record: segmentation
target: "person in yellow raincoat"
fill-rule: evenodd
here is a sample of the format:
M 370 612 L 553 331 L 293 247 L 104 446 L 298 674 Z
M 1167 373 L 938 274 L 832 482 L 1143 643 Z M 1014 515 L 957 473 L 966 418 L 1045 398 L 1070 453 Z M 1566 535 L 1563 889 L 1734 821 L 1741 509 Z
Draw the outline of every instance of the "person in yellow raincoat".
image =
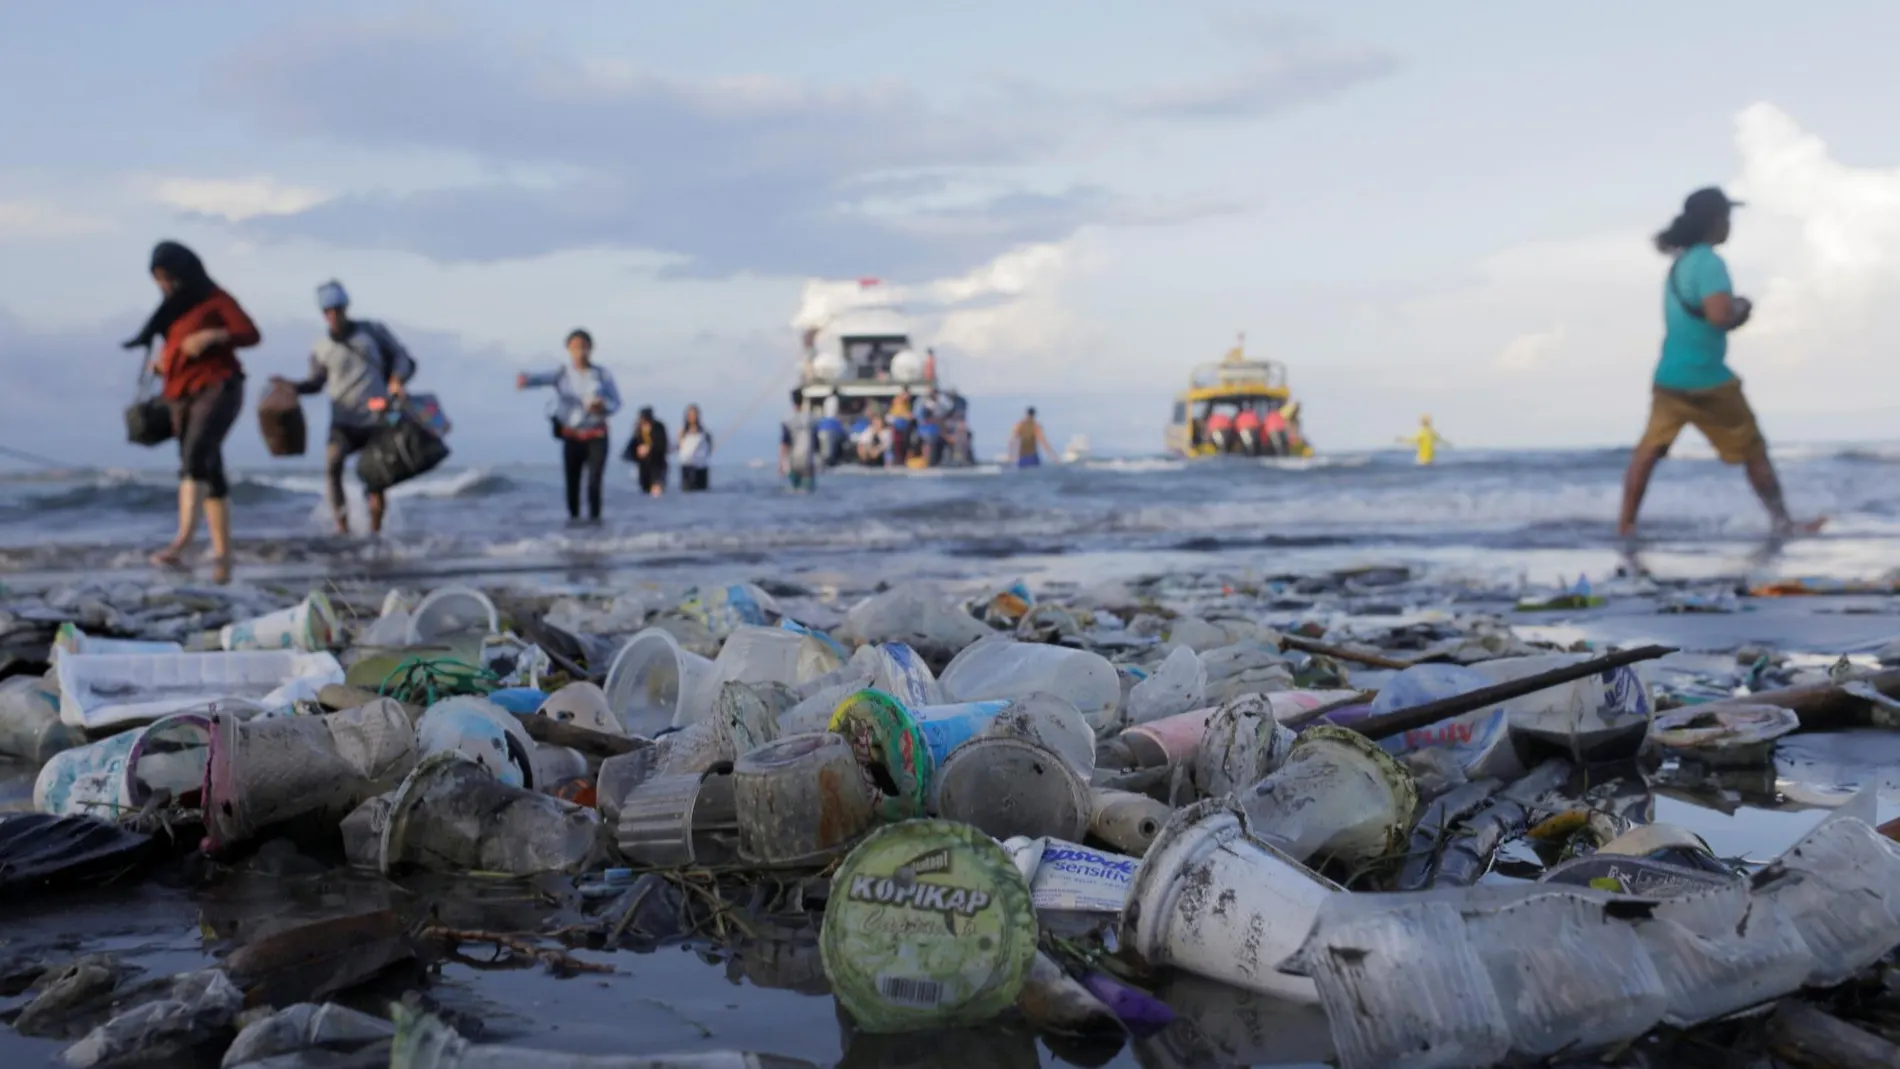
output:
M 1448 447 L 1452 444 L 1437 433 L 1433 427 L 1430 415 L 1422 415 L 1418 433 L 1398 439 L 1400 444 L 1412 446 L 1416 449 L 1416 464 L 1423 466 L 1434 464 L 1436 448 L 1442 446 Z

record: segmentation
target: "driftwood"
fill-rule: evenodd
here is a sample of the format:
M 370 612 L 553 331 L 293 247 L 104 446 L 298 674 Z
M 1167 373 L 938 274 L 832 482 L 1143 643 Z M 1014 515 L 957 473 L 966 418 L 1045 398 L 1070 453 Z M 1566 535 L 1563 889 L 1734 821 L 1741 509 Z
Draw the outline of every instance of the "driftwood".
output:
M 1793 710 L 1800 718 L 1803 731 L 1822 731 L 1867 724 L 1870 701 L 1847 691 L 1842 683 L 1824 682 L 1789 687 L 1716 701 L 1697 706 L 1699 710 L 1718 710 L 1725 706 L 1768 704 Z M 1891 669 L 1846 682 L 1867 684 L 1877 692 L 1888 697 L 1900 697 L 1900 669 Z
M 1374 652 L 1357 650 L 1324 643 L 1297 635 L 1282 635 L 1282 645 L 1286 648 L 1312 654 L 1383 669 L 1401 670 L 1412 666 L 1413 662 L 1403 661 Z
M 1900 1047 L 1876 1035 L 1839 1019 L 1805 1002 L 1787 1000 L 1780 1003 L 1767 1027 L 1766 1038 L 1769 1049 L 1780 1061 L 1806 1069 L 1892 1069 L 1900 1064 Z
M 589 756 L 610 757 L 632 752 L 652 745 L 649 741 L 600 732 L 571 723 L 536 714 L 517 714 L 517 718 L 534 741 L 570 748 Z

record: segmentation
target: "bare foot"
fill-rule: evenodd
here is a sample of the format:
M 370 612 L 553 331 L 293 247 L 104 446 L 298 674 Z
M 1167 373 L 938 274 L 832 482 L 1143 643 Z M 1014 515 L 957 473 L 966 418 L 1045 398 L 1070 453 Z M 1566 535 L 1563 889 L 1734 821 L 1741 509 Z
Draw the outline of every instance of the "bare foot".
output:
M 231 580 L 231 567 L 229 558 L 216 558 L 212 563 L 212 578 L 214 583 L 220 585 L 228 584 Z
M 1813 535 L 1817 534 L 1825 527 L 1828 521 L 1828 517 L 1821 517 L 1805 521 L 1784 520 L 1775 526 L 1775 535 L 1784 537 Z
M 172 545 L 150 555 L 148 560 L 156 568 L 177 570 L 184 567 L 183 555 L 185 547 Z

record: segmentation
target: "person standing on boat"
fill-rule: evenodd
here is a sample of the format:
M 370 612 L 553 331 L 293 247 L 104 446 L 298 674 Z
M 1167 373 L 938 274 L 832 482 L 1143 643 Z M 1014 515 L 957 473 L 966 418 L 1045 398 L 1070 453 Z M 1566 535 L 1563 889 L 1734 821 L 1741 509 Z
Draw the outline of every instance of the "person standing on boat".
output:
M 680 480 L 682 492 L 699 492 L 709 488 L 709 465 L 713 447 L 713 438 L 703 426 L 698 404 L 689 404 L 684 411 L 681 429 L 676 448 L 680 463 Z
M 1011 436 L 1011 463 L 1018 468 L 1031 468 L 1041 466 L 1040 450 L 1054 456 L 1055 452 L 1049 443 L 1041 426 L 1038 422 L 1036 409 L 1032 406 L 1027 408 L 1025 416 L 1013 428 Z
M 1210 405 L 1210 410 L 1204 420 L 1204 427 L 1208 442 L 1216 453 L 1227 453 L 1232 445 L 1233 418 L 1223 409 L 1213 409 Z
M 893 448 L 893 437 L 882 413 L 873 410 L 867 426 L 858 443 L 858 460 L 867 466 L 882 467 L 887 465 Z
M 1261 447 L 1261 436 L 1262 425 L 1260 416 L 1253 403 L 1244 403 L 1234 421 L 1234 431 L 1242 452 L 1251 455 L 1261 455 L 1263 451 Z
M 1291 455 L 1291 442 L 1289 436 L 1289 421 L 1282 407 L 1276 407 L 1269 410 L 1263 419 L 1261 428 L 1265 449 L 1268 455 L 1283 457 Z
M 127 349 L 163 344 L 149 368 L 163 380 L 162 393 L 181 452 L 177 532 L 173 540 L 149 559 L 156 567 L 181 568 L 202 511 L 211 543 L 214 581 L 225 584 L 230 578 L 230 515 L 222 446 L 242 407 L 245 376 L 235 350 L 258 345 L 262 335 L 240 305 L 211 279 L 198 256 L 182 244 L 163 240 L 152 251 L 148 270 L 164 298 L 136 336 L 123 344 Z
M 1704 188 L 1687 196 L 1681 213 L 1655 239 L 1656 248 L 1673 259 L 1663 287 L 1665 335 L 1652 383 L 1652 404 L 1646 429 L 1632 454 L 1626 474 L 1618 535 L 1632 539 L 1650 477 L 1684 427 L 1691 424 L 1705 437 L 1724 463 L 1743 466 L 1750 484 L 1768 512 L 1776 535 L 1819 531 L 1825 520 L 1798 523 L 1790 517 L 1765 441 L 1738 378 L 1726 365 L 1727 335 L 1748 323 L 1753 305 L 1735 294 L 1726 265 L 1714 249 L 1730 237 L 1732 209 L 1740 205 L 1718 188 Z
M 779 471 L 794 492 L 815 492 L 818 463 L 818 442 L 816 424 L 805 404 L 802 388 L 792 391 L 792 412 L 782 424 L 779 457 Z
M 308 376 L 297 382 L 273 375 L 272 384 L 288 384 L 301 396 L 327 390 L 332 408 L 325 454 L 326 489 L 337 535 L 349 535 L 349 513 L 342 480 L 348 458 L 368 446 L 392 399 L 400 399 L 417 369 L 412 357 L 383 323 L 350 317 L 348 292 L 334 279 L 318 287 L 316 298 L 328 330 L 311 352 Z M 371 536 L 380 534 L 386 511 L 386 496 L 379 491 L 365 494 Z
M 575 329 L 566 337 L 569 365 L 553 372 L 517 374 L 517 390 L 552 387 L 556 394 L 548 409 L 554 437 L 562 441 L 567 508 L 571 523 L 580 521 L 582 480 L 584 473 L 589 522 L 600 523 L 602 508 L 602 485 L 609 449 L 609 418 L 620 409 L 621 401 L 612 373 L 592 363 L 593 339 L 585 329 Z
M 908 386 L 902 388 L 890 405 L 888 419 L 891 441 L 891 452 L 897 465 L 903 465 L 911 452 L 911 440 L 914 429 L 914 398 Z
M 837 399 L 835 394 L 826 398 L 821 416 L 816 425 L 819 445 L 819 463 L 823 466 L 834 466 L 843 460 L 845 445 L 851 439 L 838 413 Z
M 668 466 L 668 435 L 664 424 L 657 419 L 651 407 L 643 407 L 639 413 L 634 432 L 628 443 L 625 458 L 636 465 L 639 484 L 643 492 L 654 498 L 663 496 Z

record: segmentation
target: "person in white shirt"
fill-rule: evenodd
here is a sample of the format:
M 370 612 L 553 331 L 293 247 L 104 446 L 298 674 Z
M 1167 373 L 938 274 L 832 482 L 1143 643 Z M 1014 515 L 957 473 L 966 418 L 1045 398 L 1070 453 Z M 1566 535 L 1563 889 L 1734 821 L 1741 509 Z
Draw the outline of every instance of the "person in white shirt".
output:
M 709 487 L 709 465 L 714 446 L 712 435 L 703 426 L 698 404 L 689 404 L 684 411 L 675 450 L 679 459 L 681 488 L 682 492 L 706 491 Z

